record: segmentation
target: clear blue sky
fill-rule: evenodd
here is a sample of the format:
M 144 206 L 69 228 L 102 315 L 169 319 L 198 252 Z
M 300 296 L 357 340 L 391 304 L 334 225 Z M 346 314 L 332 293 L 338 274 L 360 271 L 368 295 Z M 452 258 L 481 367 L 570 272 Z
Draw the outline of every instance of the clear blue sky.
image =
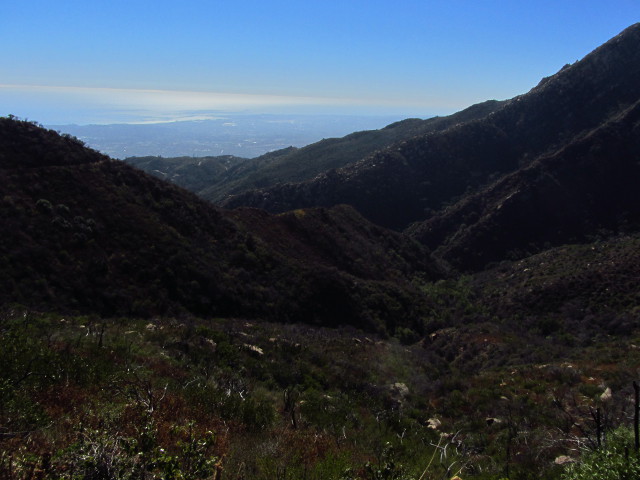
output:
M 99 116 L 101 111 L 124 115 L 138 113 L 149 118 L 175 118 L 181 112 L 228 110 L 259 112 L 394 113 L 425 117 L 435 114 L 451 112 L 482 100 L 508 98 L 531 89 L 543 76 L 553 74 L 566 63 L 574 62 L 631 24 L 640 21 L 640 0 L 555 0 L 551 1 L 415 0 L 259 0 L 59 0 L 1 1 L 0 27 L 0 115 L 13 114 L 48 123 L 83 123 L 90 111 Z

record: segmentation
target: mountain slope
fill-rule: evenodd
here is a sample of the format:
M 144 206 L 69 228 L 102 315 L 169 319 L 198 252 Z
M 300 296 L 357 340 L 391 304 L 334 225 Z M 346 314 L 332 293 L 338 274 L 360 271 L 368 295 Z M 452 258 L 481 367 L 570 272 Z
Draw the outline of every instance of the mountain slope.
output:
M 223 202 L 228 196 L 256 188 L 263 188 L 286 182 L 297 182 L 311 179 L 323 172 L 353 163 L 375 151 L 386 147 L 400 140 L 433 131 L 440 131 L 458 123 L 485 116 L 499 107 L 500 102 L 488 101 L 444 117 L 436 117 L 425 120 L 411 119 L 400 121 L 378 130 L 356 132 L 341 138 L 328 138 L 302 148 L 291 147 L 273 152 L 251 159 L 241 159 L 233 157 L 212 157 L 200 158 L 182 157 L 172 158 L 150 157 L 132 157 L 124 161 L 155 175 L 172 181 L 215 203 Z
M 554 319 L 555 328 L 580 338 L 586 342 L 591 342 L 594 334 L 627 334 L 637 328 L 638 306 L 640 299 L 636 279 L 640 277 L 640 236 L 633 234 L 587 244 L 573 244 L 556 247 L 515 262 L 504 262 L 488 270 L 474 274 L 472 282 L 477 288 L 478 297 L 483 304 L 487 305 L 498 318 L 518 318 L 528 319 L 520 328 L 535 334 L 535 323 L 550 318 Z
M 345 166 L 354 163 L 375 151 L 386 147 L 398 141 L 429 132 L 440 131 L 458 123 L 486 116 L 501 104 L 496 101 L 488 101 L 444 117 L 434 117 L 426 120 L 409 119 L 394 123 L 378 130 L 356 132 L 341 138 L 326 139 L 299 149 L 287 149 L 260 157 L 240 166 L 228 176 L 224 177 L 217 185 L 209 187 L 198 193 L 204 198 L 217 203 L 224 202 L 229 196 L 254 188 L 262 188 L 288 182 L 298 182 L 311 179 L 325 171 Z
M 411 223 L 428 218 L 436 211 L 503 175 L 530 164 L 536 157 L 558 150 L 578 136 L 592 130 L 640 99 L 640 23 L 632 26 L 575 64 L 567 66 L 555 75 L 542 81 L 531 91 L 502 104 L 499 109 L 483 118 L 456 125 L 442 132 L 436 132 L 406 140 L 344 168 L 325 173 L 310 181 L 251 191 L 231 198 L 223 204 L 230 207 L 245 205 L 257 206 L 275 212 L 314 205 L 351 204 L 367 218 L 389 228 L 402 229 Z
M 167 180 L 191 191 L 197 193 L 211 185 L 212 179 L 217 179 L 225 174 L 225 172 L 241 163 L 249 161 L 248 159 L 227 155 L 229 156 L 187 157 L 175 157 L 167 158 L 154 156 L 136 157 L 128 157 L 123 161 L 137 168 L 162 179 Z
M 640 204 L 638 200 L 638 186 L 640 179 L 640 101 L 617 117 L 551 155 L 541 157 L 530 165 L 505 177 L 489 187 L 465 198 L 453 206 L 409 230 L 416 239 L 439 250 L 438 254 L 459 268 L 480 269 L 488 262 L 540 251 L 545 246 L 586 240 L 604 231 L 616 232 L 640 230 Z
M 372 225 L 346 208 L 308 212 L 313 226 L 306 226 L 304 215 L 295 228 L 307 232 L 298 236 L 283 230 L 281 236 L 273 236 L 268 223 L 278 224 L 285 219 L 262 218 L 267 227 L 255 229 L 253 212 L 223 212 L 188 192 L 86 148 L 77 141 L 37 127 L 30 123 L 0 118 L 0 138 L 19 139 L 0 142 L 0 226 L 3 232 L 0 244 L 0 300 L 4 305 L 15 301 L 35 308 L 109 315 L 195 314 L 310 322 L 334 325 L 348 323 L 383 331 L 387 325 L 393 328 L 392 313 L 399 309 L 408 323 L 421 316 L 411 281 L 414 275 L 440 275 L 429 259 L 429 253 L 415 241 Z M 308 257 L 290 256 L 288 250 L 274 247 L 289 242 L 309 253 Z M 335 254 L 343 243 L 359 245 L 360 250 L 352 250 L 348 259 Z M 393 256 L 385 251 L 390 244 L 394 249 Z

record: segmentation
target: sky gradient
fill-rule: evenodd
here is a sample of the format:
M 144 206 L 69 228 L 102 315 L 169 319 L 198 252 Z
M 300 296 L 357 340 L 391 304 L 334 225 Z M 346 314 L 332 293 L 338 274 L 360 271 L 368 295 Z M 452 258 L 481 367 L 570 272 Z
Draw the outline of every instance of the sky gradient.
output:
M 540 79 L 577 60 L 640 19 L 639 0 L 575 1 L 392 0 L 300 0 L 296 1 L 250 0 L 159 0 L 5 1 L 0 16 L 0 115 L 12 114 L 46 123 L 108 123 L 114 121 L 150 121 L 205 117 L 221 111 L 268 113 L 394 114 L 425 117 L 452 112 L 486 99 L 505 99 L 530 90 Z

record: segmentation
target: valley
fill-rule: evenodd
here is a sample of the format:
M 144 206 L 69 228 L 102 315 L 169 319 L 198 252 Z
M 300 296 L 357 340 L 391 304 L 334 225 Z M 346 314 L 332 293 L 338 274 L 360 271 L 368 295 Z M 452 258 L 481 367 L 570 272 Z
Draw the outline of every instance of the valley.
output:
M 131 157 L 121 161 L 87 147 L 82 140 L 9 115 L 0 121 L 0 478 L 91 479 L 158 478 L 298 480 L 552 479 L 635 478 L 640 466 L 634 435 L 634 395 L 640 361 L 640 196 L 640 24 L 634 24 L 583 58 L 513 99 L 480 103 L 450 116 L 407 120 L 306 145 L 281 149 L 249 159 L 231 156 Z

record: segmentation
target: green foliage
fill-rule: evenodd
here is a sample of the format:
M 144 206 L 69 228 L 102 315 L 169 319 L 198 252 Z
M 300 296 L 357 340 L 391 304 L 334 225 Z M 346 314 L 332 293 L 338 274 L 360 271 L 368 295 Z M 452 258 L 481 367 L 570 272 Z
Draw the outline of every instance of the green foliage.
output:
M 412 480 L 406 474 L 405 467 L 395 459 L 394 449 L 392 445 L 387 444 L 382 451 L 379 462 L 375 463 L 369 462 L 365 465 L 365 478 L 372 480 Z
M 209 478 L 221 467 L 230 480 L 243 478 L 405 480 L 449 478 L 459 471 L 462 477 L 494 478 L 508 470 L 512 478 L 554 478 L 553 460 L 572 439 L 574 424 L 587 433 L 593 429 L 592 409 L 600 405 L 601 381 L 611 385 L 614 395 L 606 410 L 607 425 L 619 423 L 630 378 L 625 372 L 640 362 L 640 352 L 628 348 L 622 356 L 614 343 L 593 347 L 573 359 L 584 370 L 559 362 L 541 366 L 497 366 L 488 360 L 477 370 L 471 369 L 485 353 L 487 336 L 496 342 L 496 333 L 483 324 L 456 335 L 457 327 L 436 331 L 436 338 L 409 345 L 349 329 L 326 329 L 222 319 L 210 320 L 157 318 L 152 322 L 124 318 L 111 320 L 26 313 L 18 310 L 3 315 L 0 341 L 1 369 L 0 446 L 7 454 L 0 459 L 0 472 L 44 471 L 42 478 L 139 478 L 143 471 L 148 478 Z M 435 287 L 449 292 L 450 304 L 457 309 L 472 297 L 472 286 L 467 280 L 459 286 L 465 293 L 454 294 L 452 285 Z M 456 356 L 448 363 L 451 343 L 476 353 Z M 607 368 L 605 375 L 594 362 L 599 359 Z M 494 355 L 509 355 L 509 350 L 491 350 Z
M 570 464 L 561 476 L 562 480 L 612 480 L 640 478 L 640 458 L 637 453 L 633 451 L 633 431 L 623 426 L 608 434 L 608 442 L 603 448 L 593 451 L 586 451 L 576 463 Z
M 135 437 L 127 437 L 104 430 L 85 429 L 80 436 L 78 441 L 55 456 L 49 469 L 51 473 L 58 470 L 60 479 L 75 479 L 118 480 L 147 478 L 168 480 L 191 479 L 207 479 L 216 478 L 221 469 L 220 459 L 210 454 L 210 450 L 215 441 L 213 433 L 208 431 L 201 437 L 194 433 L 194 422 L 173 426 L 169 432 L 172 443 L 168 445 L 159 444 L 154 424 L 150 420 Z
M 425 327 L 425 333 L 430 333 L 440 328 L 453 325 L 469 317 L 476 317 L 483 316 L 486 312 L 481 303 L 477 301 L 477 294 L 472 285 L 472 278 L 468 276 L 461 276 L 454 279 L 439 280 L 432 283 L 423 284 L 422 288 L 426 297 L 426 301 L 430 309 L 424 321 Z
M 36 203 L 36 207 L 41 211 L 44 213 L 48 213 L 49 214 L 53 212 L 53 208 L 52 203 L 45 199 L 39 199 Z

